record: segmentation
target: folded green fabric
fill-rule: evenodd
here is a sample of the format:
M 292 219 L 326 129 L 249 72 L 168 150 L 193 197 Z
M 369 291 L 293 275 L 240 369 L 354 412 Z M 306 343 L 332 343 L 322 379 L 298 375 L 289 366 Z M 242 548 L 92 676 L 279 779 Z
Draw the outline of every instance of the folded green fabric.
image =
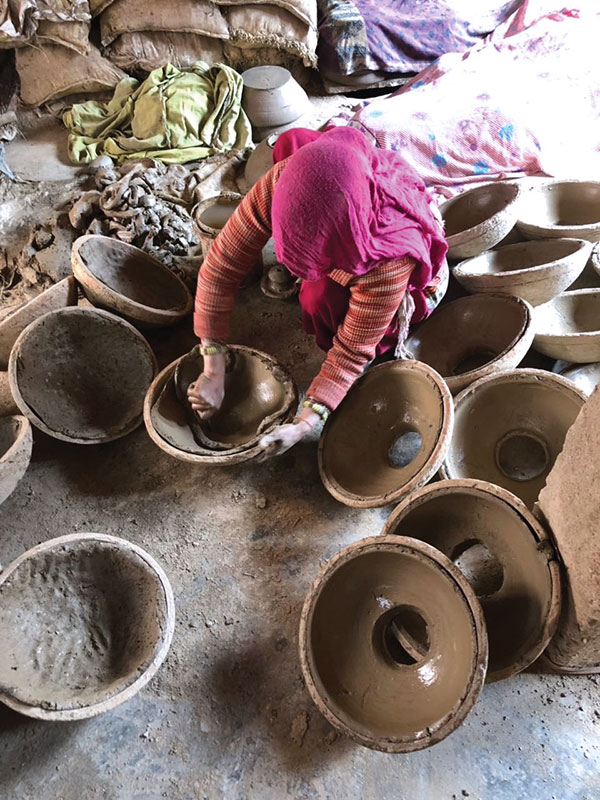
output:
M 252 144 L 251 125 L 241 105 L 243 83 L 240 75 L 230 67 L 219 63 L 211 67 L 199 60 L 188 69 L 182 70 L 168 64 L 151 72 L 143 82 L 130 78 L 123 79 L 116 87 L 112 99 L 107 103 L 92 101 L 74 105 L 62 118 L 69 131 L 69 156 L 74 163 L 87 163 L 102 155 L 107 155 L 119 162 L 129 159 L 148 157 L 168 163 L 182 163 L 198 160 L 233 149 L 243 149 Z

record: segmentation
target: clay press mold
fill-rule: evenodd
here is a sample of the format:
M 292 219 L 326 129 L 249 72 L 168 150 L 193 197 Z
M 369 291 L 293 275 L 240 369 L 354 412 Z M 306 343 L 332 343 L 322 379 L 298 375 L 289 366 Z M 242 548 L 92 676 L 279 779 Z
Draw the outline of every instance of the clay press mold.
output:
M 525 192 L 519 206 L 519 218 L 517 224 L 522 233 L 529 239 L 541 239 L 555 237 L 563 237 L 585 239 L 592 242 L 600 241 L 600 182 L 570 180 L 549 182 Z
M 141 424 L 144 397 L 156 370 L 156 361 L 148 343 L 136 329 L 127 322 L 105 311 L 73 307 L 52 312 L 32 323 L 19 337 L 12 351 L 9 366 L 9 380 L 14 399 L 20 410 L 34 425 L 55 438 L 79 444 L 94 444 L 114 440 L 126 435 Z
M 291 274 L 286 268 L 279 264 L 275 264 L 265 271 L 261 283 L 261 291 L 268 297 L 275 299 L 287 299 L 296 295 L 300 288 L 300 280 Z
M 15 489 L 28 468 L 31 458 L 33 441 L 30 422 L 21 415 L 0 417 L 0 505 L 4 502 Z
M 532 310 L 528 303 L 519 298 L 505 295 L 480 294 L 458 299 L 440 307 L 406 340 L 406 348 L 416 358 L 429 364 L 443 376 L 451 391 L 455 393 L 482 377 L 511 369 L 519 364 L 531 346 L 533 339 Z
M 91 717 L 109 710 L 131 698 L 151 679 L 167 654 L 174 629 L 174 601 L 169 581 L 161 568 L 149 554 L 130 542 L 107 535 L 90 533 L 68 535 L 42 543 L 20 556 L 0 574 L 0 626 L 3 632 L 3 645 L 0 651 L 0 702 L 25 715 L 40 719 L 62 721 Z
M 74 275 L 83 288 L 86 296 L 94 305 L 120 315 L 135 325 L 150 327 L 164 326 L 176 323 L 188 314 L 192 307 L 192 296 L 183 282 L 158 260 L 138 248 L 110 237 L 98 235 L 88 235 L 78 238 L 73 244 L 71 261 Z
M 561 448 L 568 430 L 575 420 L 585 400 L 585 394 L 564 378 L 541 370 L 519 369 L 498 375 L 480 379 L 458 395 L 455 401 L 455 418 L 451 445 L 441 471 L 443 478 L 476 478 L 488 481 L 504 488 L 521 498 L 529 508 L 533 506 Z
M 566 292 L 534 310 L 534 325 L 535 331 L 534 348 L 543 354 L 554 358 L 577 363 L 586 363 L 600 361 L 600 290 L 589 289 L 577 291 Z
M 411 536 L 427 543 L 444 553 L 465 575 L 482 605 L 489 641 L 488 681 L 503 679 L 520 672 L 540 656 L 556 630 L 560 605 L 560 576 L 552 545 L 541 525 L 516 496 L 497 486 L 481 481 L 452 480 L 435 483 L 410 495 L 391 514 L 383 530 L 383 535 Z
M 431 746 L 453 732 L 464 720 L 479 696 L 485 677 L 487 662 L 487 638 L 481 608 L 469 583 L 449 559 L 430 545 L 403 536 L 368 538 L 346 548 L 323 567 L 308 593 L 302 612 L 300 627 L 300 659 L 305 680 L 314 703 L 333 726 L 362 745 L 387 752 L 410 752 Z

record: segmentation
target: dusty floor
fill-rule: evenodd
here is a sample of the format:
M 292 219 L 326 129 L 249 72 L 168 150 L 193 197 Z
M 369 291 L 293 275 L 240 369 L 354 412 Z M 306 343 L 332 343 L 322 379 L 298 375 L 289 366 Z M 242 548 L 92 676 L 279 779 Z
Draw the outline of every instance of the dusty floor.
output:
M 336 735 L 314 708 L 303 685 L 296 651 L 300 604 L 321 563 L 347 543 L 378 533 L 389 510 L 355 511 L 336 503 L 323 489 L 318 475 L 315 443 L 306 443 L 265 466 L 210 470 L 177 462 L 158 450 L 142 428 L 121 441 L 98 447 L 68 446 L 36 432 L 33 463 L 17 490 L 0 508 L 0 560 L 5 564 L 41 540 L 76 531 L 100 531 L 128 538 L 149 550 L 162 563 L 172 582 L 177 605 L 177 626 L 170 654 L 153 682 L 130 702 L 99 718 L 76 723 L 38 723 L 0 707 L 0 797 L 7 800 L 152 800 L 164 797 L 173 800 L 353 798 L 517 800 L 597 800 L 600 796 L 600 677 L 557 677 L 530 672 L 488 687 L 460 730 L 429 750 L 407 756 L 385 755 L 363 749 Z M 236 313 L 233 340 L 263 348 L 285 361 L 303 389 L 318 368 L 320 356 L 300 330 L 297 304 L 266 300 L 254 286 L 242 294 Z M 189 323 L 178 330 L 152 337 L 162 364 L 189 348 L 193 340 Z

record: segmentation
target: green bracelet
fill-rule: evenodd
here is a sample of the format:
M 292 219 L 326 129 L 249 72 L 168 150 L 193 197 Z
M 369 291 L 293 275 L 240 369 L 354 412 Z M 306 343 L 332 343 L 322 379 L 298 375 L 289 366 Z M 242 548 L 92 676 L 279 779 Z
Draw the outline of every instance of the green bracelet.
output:
M 330 414 L 330 410 L 323 404 L 307 398 L 303 403 L 303 407 L 311 410 L 315 412 L 321 419 L 324 423 L 327 420 Z
M 224 345 L 216 343 L 209 345 L 200 345 L 199 351 L 202 356 L 213 356 L 217 355 L 222 354 L 224 355 L 228 353 L 228 348 Z

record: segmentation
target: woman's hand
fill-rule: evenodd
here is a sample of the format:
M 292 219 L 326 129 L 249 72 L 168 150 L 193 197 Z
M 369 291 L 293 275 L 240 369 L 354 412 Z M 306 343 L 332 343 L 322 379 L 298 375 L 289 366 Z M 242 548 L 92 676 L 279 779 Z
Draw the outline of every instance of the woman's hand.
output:
M 224 397 L 225 367 L 225 355 L 219 354 L 204 357 L 204 371 L 195 382 L 188 387 L 188 399 L 192 408 L 201 419 L 207 419 L 213 416 L 221 407 Z
M 309 409 L 304 409 L 299 417 L 296 418 L 293 423 L 285 424 L 277 427 L 276 429 L 262 437 L 259 444 L 263 452 L 257 457 L 257 461 L 261 463 L 274 456 L 280 455 L 285 452 L 311 432 L 320 419 L 319 415 Z

